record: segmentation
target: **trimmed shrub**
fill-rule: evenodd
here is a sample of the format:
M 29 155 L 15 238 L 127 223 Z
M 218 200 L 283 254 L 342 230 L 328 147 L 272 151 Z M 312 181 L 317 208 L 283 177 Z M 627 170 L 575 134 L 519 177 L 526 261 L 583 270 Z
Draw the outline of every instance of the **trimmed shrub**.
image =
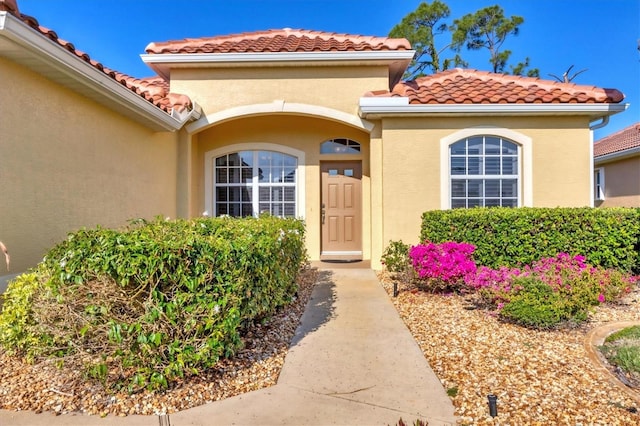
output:
M 212 366 L 222 357 L 231 355 L 241 347 L 242 326 L 269 316 L 291 301 L 297 289 L 295 279 L 306 258 L 303 223 L 296 220 L 263 217 L 245 219 L 219 218 L 214 219 L 137 221 L 124 230 L 98 229 L 78 231 L 50 250 L 35 271 L 12 282 L 5 296 L 5 307 L 0 315 L 0 343 L 10 351 L 22 353 L 28 357 L 57 356 L 81 361 L 90 377 L 133 391 L 145 387 L 153 389 L 166 388 L 174 380 Z M 121 371 L 130 371 L 124 384 Z
M 640 272 L 640 209 L 625 208 L 596 209 L 592 208 L 478 208 L 425 212 L 422 216 L 421 239 L 438 243 L 448 241 L 466 242 L 475 245 L 474 257 L 477 263 L 493 268 L 504 266 L 514 267 L 531 263 L 544 257 L 552 257 L 561 252 L 584 255 L 590 265 L 629 271 Z

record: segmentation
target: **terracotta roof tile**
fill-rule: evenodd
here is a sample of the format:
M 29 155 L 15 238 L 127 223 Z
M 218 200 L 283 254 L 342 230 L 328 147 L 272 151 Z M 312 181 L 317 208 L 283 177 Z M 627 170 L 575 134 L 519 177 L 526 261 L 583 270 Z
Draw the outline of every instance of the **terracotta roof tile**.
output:
M 382 37 L 355 35 L 285 28 L 264 31 L 200 38 L 193 38 L 155 43 L 150 43 L 146 48 L 146 52 L 150 54 L 177 53 L 243 53 L 266 52 L 316 52 L 339 51 L 372 51 L 395 50 L 410 50 L 411 46 L 407 40 Z
M 143 79 L 138 79 L 108 68 L 99 62 L 93 59 L 86 53 L 78 49 L 71 43 L 58 37 L 56 32 L 40 25 L 36 18 L 23 14 L 19 12 L 16 0 L 0 0 L 0 10 L 6 11 L 11 13 L 27 25 L 39 33 L 67 50 L 96 69 L 100 71 L 150 102 L 167 113 L 171 113 L 171 110 L 181 111 L 192 108 L 192 104 L 188 96 L 169 93 L 169 85 L 159 77 L 155 77 Z
M 474 70 L 456 68 L 411 81 L 401 82 L 396 85 L 391 92 L 379 93 L 369 93 L 364 96 L 409 97 L 409 104 L 452 104 L 473 103 L 477 104 L 496 103 L 619 103 L 624 99 L 624 95 L 616 89 L 604 89 L 592 86 L 555 82 L 536 78 L 499 74 Z
M 594 157 L 596 158 L 605 155 L 640 147 L 640 122 L 638 122 L 617 132 L 607 136 L 595 142 L 594 147 Z

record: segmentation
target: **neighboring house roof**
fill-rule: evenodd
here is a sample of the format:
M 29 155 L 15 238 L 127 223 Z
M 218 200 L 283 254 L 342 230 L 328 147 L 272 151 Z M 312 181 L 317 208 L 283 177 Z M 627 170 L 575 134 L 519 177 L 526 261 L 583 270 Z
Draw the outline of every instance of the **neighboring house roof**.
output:
M 425 77 L 419 78 L 414 81 L 404 81 L 399 83 L 390 91 L 371 92 L 366 96 L 383 97 L 409 97 L 409 104 L 541 104 L 558 103 L 619 103 L 624 99 L 624 95 L 616 89 L 603 89 L 598 87 L 557 82 L 535 78 L 492 73 L 468 69 L 456 68 Z
M 199 38 L 193 38 L 163 42 L 150 43 L 146 48 L 146 52 L 150 54 L 205 53 L 238 53 L 261 52 L 327 52 L 338 51 L 342 52 L 357 51 L 411 50 L 410 43 L 405 39 L 345 34 L 297 29 L 285 28 L 254 32 Z
M 17 0 L 0 0 L 0 11 L 5 11 L 10 13 L 43 36 L 48 39 L 59 45 L 80 59 L 142 97 L 167 113 L 174 111 L 180 112 L 191 109 L 193 106 L 190 99 L 184 95 L 170 93 L 168 89 L 168 84 L 163 84 L 158 77 L 138 79 L 108 68 L 99 62 L 93 59 L 86 53 L 78 49 L 71 43 L 58 37 L 56 32 L 46 27 L 40 25 L 37 19 L 31 16 L 21 13 L 18 8 Z
M 594 147 L 594 158 L 597 159 L 618 154 L 622 154 L 634 152 L 640 153 L 640 121 L 619 131 L 603 138 L 595 142 Z

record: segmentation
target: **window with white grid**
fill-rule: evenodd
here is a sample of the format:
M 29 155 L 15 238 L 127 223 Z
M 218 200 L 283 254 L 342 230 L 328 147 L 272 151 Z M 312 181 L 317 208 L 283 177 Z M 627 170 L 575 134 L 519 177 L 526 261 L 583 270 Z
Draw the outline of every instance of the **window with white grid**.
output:
M 450 187 L 450 208 L 489 207 L 493 206 L 516 207 L 520 205 L 520 193 L 519 146 L 513 142 L 500 137 L 482 135 L 465 138 L 449 145 Z
M 262 213 L 269 213 L 275 216 L 284 217 L 296 217 L 296 211 L 297 157 L 273 151 L 241 151 L 216 157 L 215 161 L 214 184 L 214 199 L 215 215 L 246 216 L 257 216 Z

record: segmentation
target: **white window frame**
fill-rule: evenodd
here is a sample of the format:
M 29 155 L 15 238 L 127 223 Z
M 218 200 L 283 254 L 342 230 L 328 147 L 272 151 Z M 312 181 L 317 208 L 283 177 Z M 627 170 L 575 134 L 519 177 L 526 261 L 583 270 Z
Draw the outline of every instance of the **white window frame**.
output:
M 451 189 L 450 150 L 451 145 L 463 139 L 478 136 L 493 136 L 503 138 L 515 143 L 518 147 L 518 164 L 519 180 L 518 207 L 524 206 L 529 207 L 533 207 L 533 194 L 532 175 L 533 171 L 532 156 L 532 139 L 524 134 L 509 129 L 487 126 L 481 126 L 459 130 L 445 137 L 440 140 L 440 183 L 441 209 L 451 209 L 451 200 L 450 193 Z M 498 174 L 490 178 L 498 178 Z
M 594 168 L 593 184 L 594 196 L 594 200 L 601 201 L 605 200 L 605 171 L 603 167 Z
M 205 210 L 208 215 L 212 216 L 216 216 L 215 201 L 215 184 L 214 180 L 215 172 L 215 162 L 218 157 L 243 151 L 271 151 L 291 156 L 297 158 L 297 164 L 295 185 L 296 189 L 296 217 L 304 220 L 305 212 L 305 152 L 289 147 L 277 144 L 267 143 L 241 143 L 227 146 L 206 152 L 204 156 L 205 158 Z M 258 197 L 253 197 L 254 209 L 254 216 L 258 215 L 260 211 L 256 207 L 259 203 Z

